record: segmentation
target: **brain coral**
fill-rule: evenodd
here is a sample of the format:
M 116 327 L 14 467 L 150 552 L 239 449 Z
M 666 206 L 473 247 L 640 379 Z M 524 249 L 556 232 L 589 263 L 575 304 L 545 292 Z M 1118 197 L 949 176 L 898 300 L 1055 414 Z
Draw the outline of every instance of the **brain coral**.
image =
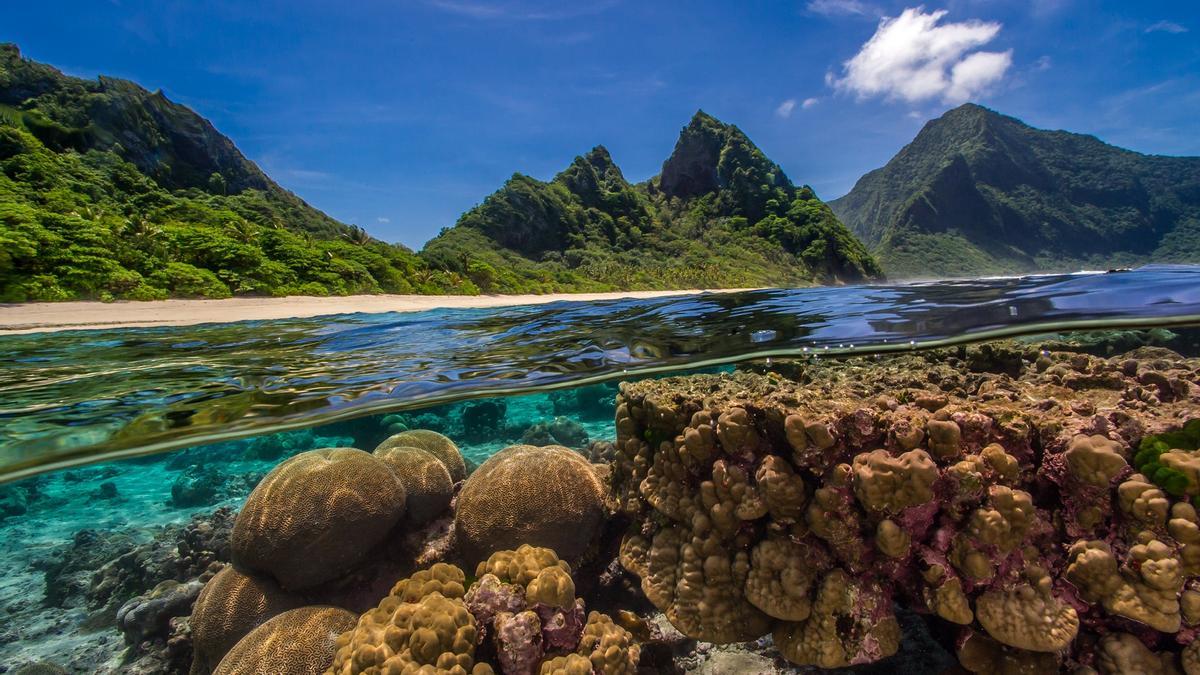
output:
M 375 454 L 379 454 L 384 450 L 397 447 L 414 447 L 427 451 L 439 459 L 445 466 L 451 478 L 452 482 L 456 483 L 465 479 L 467 474 L 465 461 L 457 446 L 447 437 L 439 433 L 428 430 L 418 429 L 401 432 L 386 439 L 375 448 Z
M 226 655 L 215 670 L 215 675 L 304 675 L 321 672 L 335 656 L 338 635 L 355 627 L 356 615 L 342 609 L 328 606 L 308 606 L 287 611 L 267 621 L 242 638 Z
M 262 623 L 283 612 L 301 606 L 304 602 L 284 591 L 271 579 L 244 573 L 228 565 L 207 582 L 197 599 L 189 621 L 194 653 L 191 671 L 192 675 L 205 675 L 213 670 L 229 650 L 243 637 Z
M 386 463 L 368 453 L 356 449 L 338 448 L 304 452 L 278 464 L 253 490 L 234 524 L 231 542 L 234 563 L 244 568 L 270 573 L 287 589 L 305 589 L 337 577 L 363 558 L 373 546 L 380 542 L 405 513 L 405 490 Z
M 448 509 L 453 497 L 453 480 L 444 463 L 431 453 L 420 448 L 405 446 L 393 446 L 375 450 L 374 455 L 388 464 L 404 486 L 407 501 L 405 522 L 418 526 L 429 522 Z
M 467 480 L 458 497 L 455 516 L 455 530 L 460 551 L 465 559 L 472 562 L 480 561 L 495 551 L 515 548 L 522 544 L 549 547 L 566 561 L 579 560 L 597 535 L 604 516 L 603 485 L 593 468 L 580 454 L 560 446 L 539 447 L 518 445 L 504 449 L 484 462 Z

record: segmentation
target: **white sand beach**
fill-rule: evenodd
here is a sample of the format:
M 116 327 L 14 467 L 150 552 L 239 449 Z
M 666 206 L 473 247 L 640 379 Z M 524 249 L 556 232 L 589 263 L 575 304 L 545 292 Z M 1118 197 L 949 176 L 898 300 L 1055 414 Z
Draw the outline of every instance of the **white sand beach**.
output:
M 32 303 L 0 305 L 0 334 L 10 334 L 103 328 L 192 325 L 205 323 L 296 318 L 352 313 L 411 312 L 442 308 L 480 308 L 540 304 L 562 301 L 591 301 L 627 298 L 648 298 L 716 292 L 732 292 L 745 289 L 690 290 L 520 295 L 444 296 L 438 295 L 366 295 L 335 297 L 296 296 L 279 298 L 236 298 L 212 300 L 173 300 L 153 301 Z

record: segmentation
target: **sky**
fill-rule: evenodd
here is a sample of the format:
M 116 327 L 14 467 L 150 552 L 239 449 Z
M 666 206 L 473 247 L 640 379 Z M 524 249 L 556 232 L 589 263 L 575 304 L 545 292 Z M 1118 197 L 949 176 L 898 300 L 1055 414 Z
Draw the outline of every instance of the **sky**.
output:
M 1037 126 L 1093 134 L 1108 142 L 1146 153 L 1200 156 L 1200 2 L 1081 0 L 954 0 L 925 4 L 879 0 L 777 0 L 656 2 L 639 0 L 367 0 L 319 1 L 49 0 L 8 4 L 0 21 L 0 41 L 16 42 L 26 56 L 81 77 L 125 77 L 199 111 L 279 183 L 339 220 L 360 225 L 377 237 L 418 248 L 518 172 L 548 180 L 595 144 L 605 144 L 629 181 L 643 181 L 659 172 L 681 129 L 698 108 L 739 127 L 798 184 L 810 184 L 824 200 L 844 195 L 863 173 L 883 165 L 931 119 L 965 101 L 974 101 Z

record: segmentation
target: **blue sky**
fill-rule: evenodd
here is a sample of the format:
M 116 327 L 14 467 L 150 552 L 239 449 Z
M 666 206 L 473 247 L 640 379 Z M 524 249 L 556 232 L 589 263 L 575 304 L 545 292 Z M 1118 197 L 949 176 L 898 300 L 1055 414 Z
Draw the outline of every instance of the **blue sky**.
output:
M 842 195 L 861 174 L 884 163 L 931 118 L 967 98 L 1041 126 L 1095 134 L 1108 142 L 1148 153 L 1200 155 L 1200 3 L 1091 0 L 957 0 L 925 4 L 867 0 L 689 2 L 500 0 L 184 1 L 83 0 L 76 2 L 14 2 L 5 7 L 0 40 L 17 42 L 26 55 L 82 77 L 105 74 L 129 78 L 198 110 L 280 183 L 338 219 L 364 226 L 377 237 L 417 247 L 519 171 L 547 180 L 596 143 L 606 145 L 631 182 L 657 174 L 679 131 L 698 107 L 741 128 L 798 183 L 808 183 L 826 200 Z

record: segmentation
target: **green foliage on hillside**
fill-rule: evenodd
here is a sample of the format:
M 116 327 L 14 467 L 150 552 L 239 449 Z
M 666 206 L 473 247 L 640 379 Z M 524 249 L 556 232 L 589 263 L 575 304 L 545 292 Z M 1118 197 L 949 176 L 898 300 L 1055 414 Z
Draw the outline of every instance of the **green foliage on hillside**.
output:
M 660 177 L 636 186 L 628 183 L 603 147 L 595 148 L 549 182 L 515 174 L 503 187 L 426 245 L 421 255 L 434 266 L 463 274 L 485 292 L 539 292 L 593 290 L 773 286 L 858 281 L 880 276 L 877 263 L 807 186 L 798 188 L 737 129 L 699 112 L 682 134 Z
M 273 183 L 202 118 L 130 83 L 105 79 L 93 83 L 68 77 L 49 67 L 22 59 L 13 46 L 0 46 L 0 302 L 82 299 L 153 299 L 169 297 L 226 297 L 236 294 L 275 295 L 333 295 L 387 292 L 479 292 L 462 276 L 432 269 L 409 250 L 371 239 L 362 230 L 336 222 Z
M 877 263 L 808 187 L 796 187 L 740 130 L 699 112 L 684 130 L 661 175 L 640 186 L 628 183 L 603 147 L 595 148 L 548 183 L 518 174 L 427 245 L 421 254 L 372 239 L 362 229 L 337 222 L 275 184 L 204 119 L 160 94 L 118 79 L 81 80 L 21 57 L 15 45 L 0 45 L 0 302 L 82 299 L 144 299 L 254 295 L 390 293 L 505 293 L 798 285 L 878 278 Z
M 968 103 L 927 124 L 915 139 L 882 168 L 866 174 L 849 194 L 831 203 L 835 211 L 876 254 L 891 277 L 958 276 L 1135 265 L 1150 262 L 1200 262 L 1200 158 L 1149 156 L 1110 146 L 1091 136 L 1032 128 L 1017 120 Z

